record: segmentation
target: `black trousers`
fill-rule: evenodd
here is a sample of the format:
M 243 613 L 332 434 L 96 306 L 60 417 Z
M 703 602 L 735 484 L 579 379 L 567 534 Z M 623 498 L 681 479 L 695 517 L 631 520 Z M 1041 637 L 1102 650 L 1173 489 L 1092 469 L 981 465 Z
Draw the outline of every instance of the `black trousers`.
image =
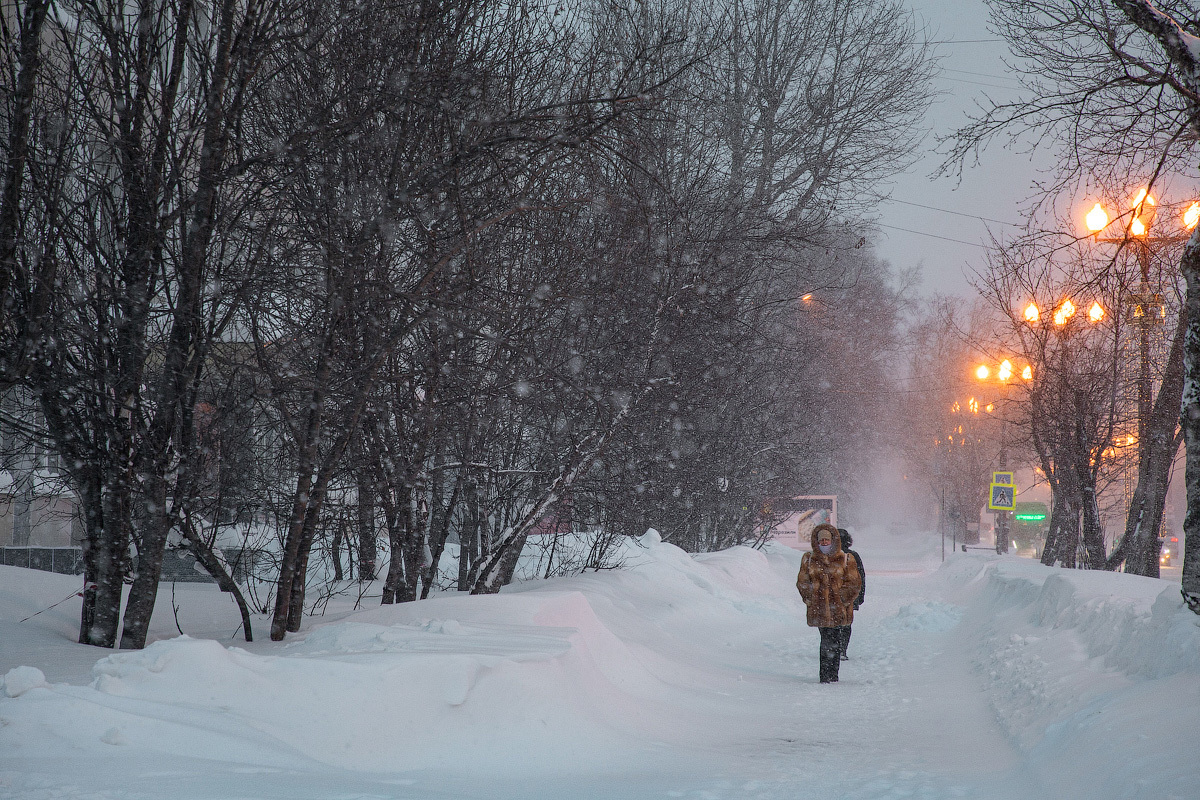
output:
M 838 627 L 819 627 L 820 639 L 820 667 L 819 674 L 821 683 L 837 682 L 841 658 L 845 644 L 848 640 L 849 626 L 842 626 Z

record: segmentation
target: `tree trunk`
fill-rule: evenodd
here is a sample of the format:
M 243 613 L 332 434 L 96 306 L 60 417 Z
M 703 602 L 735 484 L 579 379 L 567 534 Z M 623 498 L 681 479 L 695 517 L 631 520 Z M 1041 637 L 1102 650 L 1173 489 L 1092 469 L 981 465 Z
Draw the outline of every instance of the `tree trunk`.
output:
M 48 0 L 32 0 L 25 4 L 25 14 L 20 23 L 18 71 L 11 95 L 11 116 L 9 120 L 7 158 L 3 187 L 0 191 L 0 329 L 8 326 L 10 317 L 17 305 L 10 296 L 10 292 L 21 291 L 27 287 L 13 286 L 13 279 L 20 274 L 18 256 L 22 191 L 26 168 L 32 111 L 41 59 L 41 34 L 49 6 Z M 5 361 L 20 357 L 20 353 L 5 353 L 0 359 L 0 375 L 6 379 L 0 386 L 1 391 L 10 378 Z
M 459 535 L 459 546 L 458 591 L 468 591 L 470 587 L 470 578 L 472 566 L 477 558 L 479 550 L 480 513 L 477 488 L 474 478 L 468 478 L 465 487 L 465 505 L 464 522 Z
M 147 520 L 138 539 L 138 561 L 136 574 L 126 603 L 121 645 L 121 649 L 140 649 L 145 646 L 156 599 L 167 535 L 171 527 L 167 501 L 166 482 L 160 475 L 150 475 L 146 477 L 147 489 Z
M 281 641 L 287 632 L 287 611 L 290 605 L 298 570 L 305 514 L 309 500 L 309 491 L 312 479 L 312 464 L 302 464 L 297 476 L 297 483 L 281 560 L 275 605 L 270 635 L 271 641 Z
M 305 515 L 301 542 L 295 575 L 286 616 L 286 630 L 290 632 L 298 632 L 302 621 L 306 590 L 307 570 L 324 500 L 326 496 L 330 472 L 324 469 L 323 474 L 318 477 L 318 481 L 311 494 Z
M 1053 566 L 1058 550 L 1058 543 L 1063 506 L 1056 486 L 1052 481 L 1051 486 L 1052 491 L 1050 516 L 1048 524 L 1047 531 L 1040 558 L 1041 563 L 1048 566 Z
M 100 535 L 96 550 L 96 597 L 92 625 L 85 643 L 112 649 L 116 643 L 124 581 L 129 565 L 129 549 L 132 539 L 131 518 L 132 497 L 129 476 L 122 470 L 121 474 L 108 476 L 109 485 L 101 497 L 103 524 L 98 531 Z M 112 465 L 113 472 L 120 465 Z
M 364 467 L 358 472 L 357 489 L 357 509 L 358 541 L 357 556 L 359 581 L 369 581 L 375 579 L 377 552 L 375 498 L 375 491 Z
M 389 526 L 389 538 L 390 548 L 389 567 L 384 583 L 381 599 L 381 604 L 396 604 L 398 595 L 398 589 L 404 580 L 403 537 L 394 527 Z
M 1093 484 L 1085 487 L 1083 492 L 1081 514 L 1084 563 L 1078 566 L 1089 569 L 1103 569 L 1105 565 L 1105 551 L 1104 532 L 1096 497 L 1096 489 Z
M 1131 501 L 1121 541 L 1107 560 L 1105 568 L 1113 571 L 1125 563 L 1125 572 L 1155 577 L 1159 574 L 1159 549 L 1157 544 L 1171 471 L 1181 439 L 1176 433 L 1183 390 L 1184 344 L 1187 328 L 1187 314 L 1181 312 L 1168 358 L 1163 381 L 1153 404 L 1144 459 L 1139 462 L 1138 479 Z
M 302 455 L 296 492 L 290 518 L 270 636 L 273 641 L 282 640 L 287 632 L 299 631 L 303 614 L 306 574 L 312 546 L 330 480 L 354 438 L 367 400 L 367 394 L 382 358 L 377 358 L 370 371 L 360 376 L 352 406 L 341 423 L 343 427 L 317 463 L 318 439 L 325 434 L 324 409 L 331 371 L 329 356 L 336 337 L 336 325 L 331 322 L 323 340 L 302 440 L 297 443 Z
M 1060 527 L 1057 539 L 1057 548 L 1056 559 L 1057 563 L 1066 568 L 1076 568 L 1079 543 L 1080 511 L 1078 503 L 1073 498 L 1064 504 L 1063 514 L 1060 518 Z
M 314 386 L 305 416 L 305 425 L 297 443 L 297 480 L 281 562 L 270 636 L 272 641 L 281 641 L 287 633 L 288 615 L 299 570 L 304 533 L 317 458 L 317 447 L 322 428 L 325 392 L 330 372 L 328 353 L 333 337 L 332 324 L 323 338 L 315 372 Z
M 389 568 L 383 591 L 382 604 L 391 604 L 403 601 L 403 587 L 405 583 L 407 532 L 408 514 L 403 510 L 409 503 L 410 491 L 401 486 L 398 496 L 398 501 L 385 502 L 385 515 L 388 527 L 390 550 Z
M 341 559 L 341 551 L 344 538 L 344 531 L 345 521 L 344 517 L 340 517 L 335 524 L 331 544 L 331 554 L 334 570 L 334 580 L 340 582 L 344 580 L 344 576 Z
M 104 551 L 105 545 L 104 521 L 100 472 L 98 468 L 88 469 L 85 480 L 80 482 L 80 494 L 84 517 L 85 533 L 83 544 L 84 576 L 84 590 L 78 643 L 104 646 L 105 631 L 97 628 L 98 588 L 100 575 L 105 566 L 102 562 L 108 557 Z M 115 624 L 109 636 L 109 648 L 115 641 L 116 633 Z
M 1076 567 L 1076 557 L 1079 541 L 1080 517 L 1081 510 L 1079 499 L 1076 494 L 1060 484 L 1054 494 L 1052 502 L 1051 524 L 1041 562 L 1049 566 L 1060 564 L 1064 567 L 1071 568 Z
M 451 523 L 462 496 L 465 482 L 465 471 L 460 469 L 448 500 L 444 506 L 437 500 L 436 524 L 431 519 L 430 532 L 430 561 L 423 573 L 422 600 L 427 598 L 438 572 L 438 568 L 450 531 Z
M 1181 424 L 1183 428 L 1185 447 L 1187 509 L 1184 524 L 1185 541 L 1181 592 L 1186 603 L 1193 612 L 1200 614 L 1200 227 L 1187 242 L 1181 264 L 1187 287 L 1185 307 L 1187 319 L 1187 330 L 1185 342 Z
M 404 525 L 406 534 L 402 551 L 404 567 L 403 579 L 397 588 L 397 602 L 410 602 L 417 599 L 419 583 L 423 565 L 422 558 L 428 527 L 428 515 L 420 516 L 414 507 L 414 497 L 421 497 L 426 490 L 422 484 L 412 488 L 406 488 L 401 496 L 402 500 L 399 506 L 400 514 L 405 521 Z

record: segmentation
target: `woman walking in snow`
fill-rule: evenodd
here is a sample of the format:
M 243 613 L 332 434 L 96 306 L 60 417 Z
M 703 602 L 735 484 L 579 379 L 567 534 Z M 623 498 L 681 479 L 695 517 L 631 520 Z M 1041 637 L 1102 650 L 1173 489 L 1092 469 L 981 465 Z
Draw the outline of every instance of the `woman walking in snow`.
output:
M 820 633 L 820 683 L 837 682 L 842 648 L 840 627 L 852 625 L 854 605 L 861 587 L 861 578 L 854 560 L 842 552 L 838 529 L 831 524 L 821 524 L 814 527 L 811 538 L 812 552 L 803 554 L 796 585 L 807 607 L 807 625 L 818 628 Z

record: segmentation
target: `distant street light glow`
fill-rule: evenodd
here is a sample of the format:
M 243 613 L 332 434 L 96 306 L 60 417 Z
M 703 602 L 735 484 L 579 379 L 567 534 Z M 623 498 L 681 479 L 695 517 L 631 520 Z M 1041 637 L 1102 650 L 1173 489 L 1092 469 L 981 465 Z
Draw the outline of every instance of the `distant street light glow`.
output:
M 1098 302 L 1094 302 L 1088 313 L 1089 317 L 1093 323 L 1098 323 L 1104 316 L 1105 312 L 1102 306 Z
M 1031 302 L 1024 310 L 1024 316 L 1026 320 L 1031 323 L 1035 323 L 1038 322 L 1040 315 L 1040 311 L 1037 305 Z
M 1099 202 L 1097 202 L 1085 217 L 1086 225 L 1091 232 L 1097 233 L 1109 224 L 1109 217 Z
M 990 372 L 989 368 L 985 365 L 980 365 L 977 369 L 975 373 L 978 379 L 982 380 L 986 380 L 989 376 Z

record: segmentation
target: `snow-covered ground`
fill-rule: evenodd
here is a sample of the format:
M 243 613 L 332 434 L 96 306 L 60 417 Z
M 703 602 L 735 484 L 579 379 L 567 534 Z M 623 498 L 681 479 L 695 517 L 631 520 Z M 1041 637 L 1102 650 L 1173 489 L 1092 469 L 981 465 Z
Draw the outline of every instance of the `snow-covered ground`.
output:
M 865 532 L 855 537 L 868 569 L 868 592 L 838 684 L 817 683 L 817 632 L 806 627 L 793 583 L 799 552 L 740 548 L 694 558 L 650 535 L 628 546 L 624 569 L 517 585 L 494 597 L 448 594 L 417 603 L 385 607 L 343 596 L 284 643 L 240 641 L 233 602 L 207 584 L 165 586 L 155 618 L 155 642 L 144 651 L 109 654 L 72 643 L 79 622 L 75 578 L 0 567 L 0 798 L 287 798 L 522 798 L 843 798 L 847 800 L 914 798 L 1193 800 L 1200 797 L 1200 618 L 1182 610 L 1176 583 L 1116 574 L 1054 570 L 1014 557 L 955 553 L 942 565 L 938 540 Z

